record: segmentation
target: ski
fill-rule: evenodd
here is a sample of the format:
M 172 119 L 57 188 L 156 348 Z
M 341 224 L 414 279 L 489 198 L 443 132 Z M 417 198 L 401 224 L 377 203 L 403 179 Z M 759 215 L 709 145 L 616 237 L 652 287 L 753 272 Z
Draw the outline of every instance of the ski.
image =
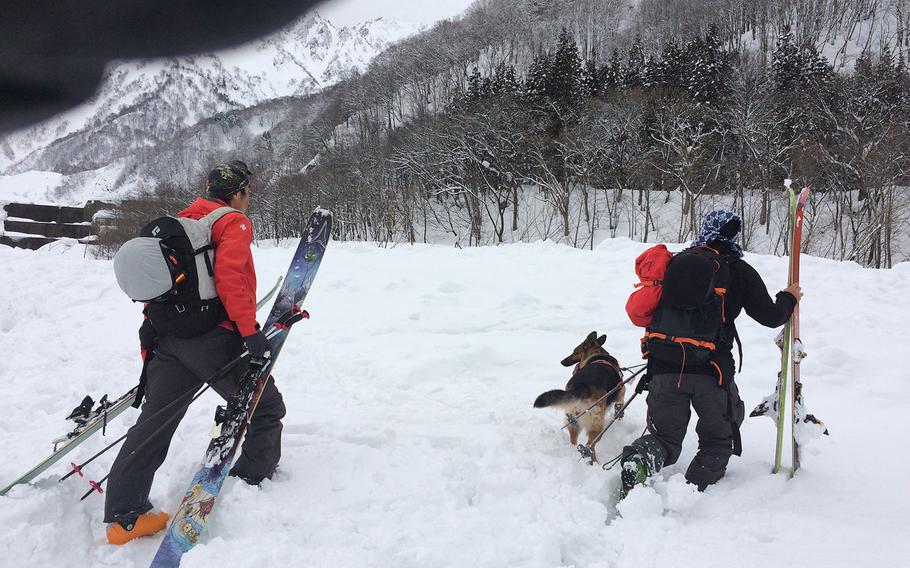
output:
M 92 408 L 96 405 L 90 396 L 86 396 L 80 404 L 67 416 L 66 420 L 73 420 L 77 426 L 70 432 L 53 440 L 53 452 L 46 458 L 15 480 L 0 490 L 0 496 L 4 496 L 16 485 L 27 483 L 38 477 L 70 452 L 90 438 L 99 431 L 104 432 L 109 421 L 115 419 L 134 403 L 138 388 L 138 384 L 120 397 L 110 402 L 105 394 L 98 402 L 97 408 Z M 257 310 L 272 298 L 277 291 L 282 281 L 280 276 L 276 283 L 268 293 L 257 302 Z
M 790 345 L 790 372 L 792 385 L 791 392 L 791 444 L 792 456 L 791 478 L 800 467 L 800 444 L 798 432 L 802 424 L 807 423 L 822 424 L 815 417 L 806 413 L 802 394 L 803 386 L 801 380 L 800 363 L 806 355 L 800 335 L 800 308 L 798 302 L 794 309 L 791 319 L 792 335 Z M 791 282 L 799 282 L 799 262 L 805 206 L 809 196 L 810 188 L 806 187 L 802 191 L 794 207 L 793 221 L 793 231 L 791 255 Z
M 329 211 L 317 209 L 310 218 L 294 256 L 284 282 L 263 328 L 264 333 L 270 338 L 271 357 L 260 363 L 252 362 L 241 381 L 239 391 L 224 405 L 216 409 L 213 436 L 200 469 L 194 477 L 177 511 L 170 522 L 163 540 L 151 564 L 152 568 L 178 567 L 183 554 L 192 548 L 199 541 L 252 415 L 291 327 L 294 323 L 308 316 L 301 308 L 320 264 L 331 234 L 332 217 Z
M 779 337 L 778 345 L 781 350 L 781 368 L 778 382 L 780 386 L 776 391 L 778 397 L 777 404 L 777 429 L 774 466 L 773 473 L 779 473 L 782 467 L 782 460 L 786 414 L 784 410 L 787 398 L 788 376 L 791 366 L 790 362 L 794 316 L 793 314 L 783 329 L 783 337 Z M 794 248 L 794 241 L 796 222 L 797 198 L 793 188 L 788 183 L 787 188 L 789 200 L 789 207 L 788 240 L 790 247 L 788 274 L 788 286 L 794 283 L 794 266 L 798 264 L 799 247 Z M 798 307 L 797 301 L 797 308 L 794 308 L 794 315 Z
M 275 294 L 279 288 L 283 280 L 283 276 L 279 276 L 276 282 L 270 290 L 266 294 L 266 295 L 257 301 L 256 308 L 257 311 L 261 309 Z
M 70 432 L 54 440 L 54 452 L 4 488 L 0 490 L 0 496 L 6 495 L 15 485 L 27 483 L 40 475 L 98 431 L 104 429 L 109 421 L 117 417 L 134 403 L 138 385 L 111 403 L 106 396 L 102 397 L 97 408 L 91 411 L 94 402 L 88 395 L 67 419 L 76 421 L 77 427 Z
M 774 420 L 776 427 L 776 437 L 773 473 L 777 473 L 781 470 L 782 453 L 784 434 L 784 425 L 786 414 L 784 410 L 788 385 L 788 374 L 790 370 L 790 348 L 792 336 L 792 316 L 775 339 L 775 344 L 780 348 L 781 356 L 780 368 L 774 392 L 766 397 L 750 414 L 751 417 L 766 416 Z M 796 196 L 787 179 L 788 207 L 787 242 L 790 246 L 790 255 L 788 263 L 788 285 L 793 282 L 793 259 L 794 251 L 792 247 L 796 201 Z

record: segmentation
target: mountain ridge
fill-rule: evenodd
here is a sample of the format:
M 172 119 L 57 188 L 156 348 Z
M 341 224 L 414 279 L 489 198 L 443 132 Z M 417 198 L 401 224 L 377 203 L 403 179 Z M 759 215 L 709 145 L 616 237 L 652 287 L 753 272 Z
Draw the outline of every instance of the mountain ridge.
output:
M 40 170 L 71 174 L 104 166 L 147 145 L 166 140 L 178 129 L 187 128 L 217 114 L 254 106 L 279 98 L 312 94 L 343 79 L 351 73 L 364 71 L 374 57 L 388 46 L 418 31 L 415 27 L 378 18 L 352 26 L 337 27 L 315 11 L 275 34 L 233 49 L 213 54 L 200 54 L 171 59 L 116 62 L 107 70 L 105 80 L 92 101 L 52 120 L 6 136 L 0 143 L 0 171 L 8 175 Z

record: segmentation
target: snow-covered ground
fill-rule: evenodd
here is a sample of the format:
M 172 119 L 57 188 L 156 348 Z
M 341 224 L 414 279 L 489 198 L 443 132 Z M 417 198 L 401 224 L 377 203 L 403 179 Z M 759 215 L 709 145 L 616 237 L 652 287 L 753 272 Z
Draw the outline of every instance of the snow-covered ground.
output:
M 774 427 L 769 419 L 748 419 L 743 428 L 744 456 L 732 460 L 726 479 L 700 495 L 684 484 L 682 474 L 697 445 L 691 430 L 680 463 L 661 472 L 652 487 L 638 489 L 616 510 L 617 473 L 586 465 L 568 444 L 558 411 L 530 407 L 539 392 L 563 386 L 569 375 L 558 361 L 592 329 L 608 335 L 607 347 L 625 366 L 638 363 L 638 330 L 628 322 L 623 308 L 634 279 L 633 260 L 647 246 L 618 238 L 586 252 L 543 242 L 461 250 L 430 246 L 382 249 L 366 244 L 332 243 L 307 303 L 313 318 L 294 328 L 275 373 L 287 405 L 283 458 L 277 477 L 257 490 L 229 478 L 201 545 L 185 556 L 183 566 L 480 567 L 608 567 L 898 566 L 909 556 L 910 491 L 906 489 L 909 392 L 903 334 L 909 315 L 910 263 L 882 272 L 810 257 L 803 259 L 803 336 L 809 355 L 802 367 L 809 409 L 826 421 L 832 434 L 804 448 L 803 468 L 794 479 L 770 474 Z M 56 244 L 37 252 L 0 248 L 0 428 L 4 446 L 0 482 L 11 480 L 47 454 L 51 440 L 67 428 L 63 418 L 87 393 L 119 395 L 133 385 L 140 371 L 137 344 L 138 309 L 117 288 L 110 262 L 84 258 L 82 248 Z M 78 501 L 88 484 L 79 478 L 56 483 L 67 467 L 62 462 L 33 486 L 20 486 L 0 500 L 0 555 L 9 566 L 148 566 L 160 536 L 113 548 L 105 542 L 101 495 Z M 157 507 L 173 513 L 203 454 L 217 396 L 208 394 L 193 406 L 182 423 L 151 493 Z M 773 388 L 779 357 L 771 331 L 742 316 L 738 322 L 745 348 L 745 367 L 738 380 L 748 410 Z M 610 457 L 643 430 L 645 407 L 640 398 L 598 447 L 600 457 Z M 292 250 L 285 244 L 254 251 L 263 291 L 284 271 Z M 125 430 L 137 414 L 132 409 L 72 455 L 79 462 Z M 775 291 L 785 284 L 786 260 L 770 256 L 747 256 Z M 90 478 L 103 477 L 114 456 L 87 467 Z

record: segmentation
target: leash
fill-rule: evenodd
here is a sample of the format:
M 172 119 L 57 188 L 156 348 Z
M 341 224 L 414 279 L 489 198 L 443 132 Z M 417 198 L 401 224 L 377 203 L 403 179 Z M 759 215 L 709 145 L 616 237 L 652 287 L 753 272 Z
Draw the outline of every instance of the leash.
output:
M 625 452 L 621 452 L 620 454 L 608 461 L 603 464 L 602 469 L 607 472 L 620 463 L 620 461 L 626 456 Z
M 612 469 L 621 462 L 622 459 L 628 455 L 631 455 L 631 452 L 627 454 L 625 450 L 601 466 L 604 471 L 608 471 Z M 648 427 L 646 426 L 639 437 L 643 436 L 647 431 Z

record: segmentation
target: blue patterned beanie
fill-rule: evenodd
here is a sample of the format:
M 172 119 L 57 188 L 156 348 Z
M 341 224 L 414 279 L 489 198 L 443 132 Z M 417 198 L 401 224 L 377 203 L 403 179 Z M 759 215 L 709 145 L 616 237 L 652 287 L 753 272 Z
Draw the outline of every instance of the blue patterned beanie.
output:
M 738 242 L 740 229 L 742 224 L 741 217 L 732 211 L 722 208 L 712 210 L 706 214 L 702 221 L 700 230 L 697 238 L 694 242 L 693 246 L 704 246 L 713 241 L 719 241 L 727 244 L 739 257 L 743 257 L 743 251 Z M 726 226 L 733 221 L 735 225 Z

